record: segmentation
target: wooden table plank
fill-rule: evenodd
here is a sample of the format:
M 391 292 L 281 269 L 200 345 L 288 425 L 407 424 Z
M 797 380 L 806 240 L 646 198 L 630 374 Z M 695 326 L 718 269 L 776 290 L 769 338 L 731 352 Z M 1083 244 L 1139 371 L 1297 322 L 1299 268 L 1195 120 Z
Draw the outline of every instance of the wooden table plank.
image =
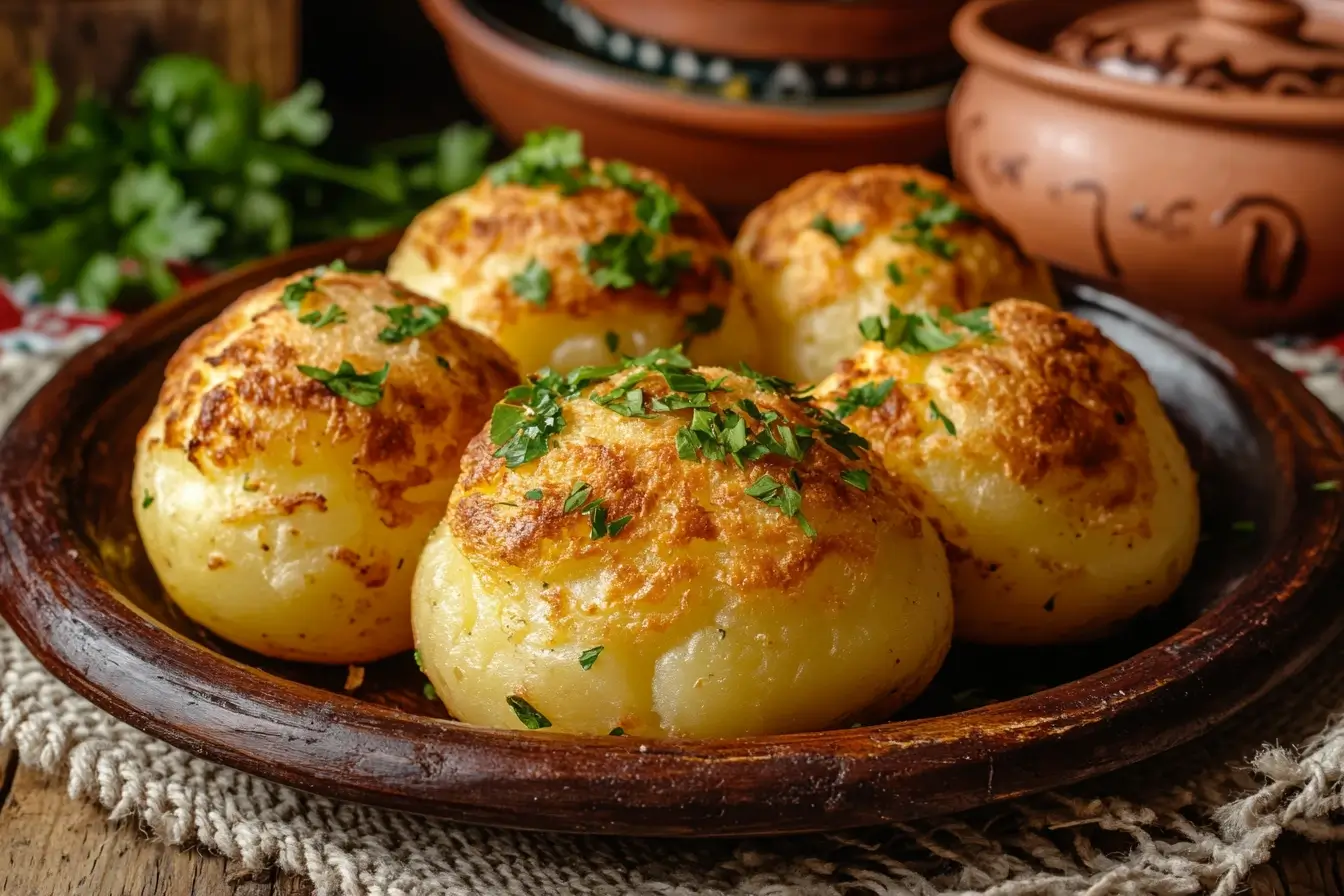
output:
M 102 809 L 85 801 L 68 799 L 62 782 L 17 766 L 16 752 L 0 750 L 0 893 L 30 896 L 299 896 L 313 896 L 311 885 L 297 878 L 272 872 L 252 873 L 239 862 L 193 850 L 183 850 L 150 840 L 133 823 L 108 824 Z M 1287 834 L 1276 847 L 1272 862 L 1254 870 L 1243 891 L 1255 896 L 1344 896 L 1344 846 L 1311 843 Z
M 312 896 L 311 885 L 273 872 L 254 876 L 238 863 L 197 850 L 181 850 L 146 838 L 133 823 L 108 824 L 102 809 L 86 801 L 69 799 L 60 783 L 30 769 L 19 769 L 0 811 L 0 893 L 30 896 L 285 896 Z

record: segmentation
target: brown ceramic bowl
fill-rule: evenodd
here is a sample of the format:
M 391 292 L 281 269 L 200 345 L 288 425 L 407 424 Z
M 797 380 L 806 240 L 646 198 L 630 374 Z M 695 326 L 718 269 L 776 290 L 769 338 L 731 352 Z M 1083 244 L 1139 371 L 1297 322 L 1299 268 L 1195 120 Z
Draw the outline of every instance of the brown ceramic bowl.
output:
M 1141 83 L 1070 65 L 1048 52 L 1052 39 L 1081 15 L 1111 7 L 1111 0 L 975 0 L 955 20 L 952 39 L 970 64 L 949 111 L 953 164 L 958 177 L 1015 233 L 1027 251 L 1105 284 L 1140 302 L 1211 318 L 1246 333 L 1309 324 L 1334 311 L 1344 298 L 1344 98 L 1203 90 Z
M 599 19 L 633 33 L 706 51 L 751 58 L 784 58 L 825 61 L 874 60 L 933 53 L 950 48 L 948 30 L 953 16 L 964 0 L 866 0 L 862 2 L 836 2 L 832 0 L 648 0 L 574 0 Z
M 507 138 L 516 142 L 528 131 L 557 124 L 581 130 L 593 155 L 637 159 L 682 181 L 730 224 L 787 184 L 809 172 L 880 162 L 924 163 L 938 155 L 945 143 L 945 100 L 950 88 L 937 87 L 889 97 L 791 106 L 736 102 L 670 90 L 662 83 L 536 40 L 465 0 L 422 0 L 422 4 L 445 37 L 464 88 Z M 505 13 L 504 3 L 491 7 Z

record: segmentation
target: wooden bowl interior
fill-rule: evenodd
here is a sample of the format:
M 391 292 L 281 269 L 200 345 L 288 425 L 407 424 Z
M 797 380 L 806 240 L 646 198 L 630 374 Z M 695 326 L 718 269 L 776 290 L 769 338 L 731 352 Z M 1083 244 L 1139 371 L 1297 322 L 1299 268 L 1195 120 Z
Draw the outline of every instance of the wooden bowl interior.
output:
M 1206 534 L 1185 584 L 1164 608 L 1140 619 L 1113 637 L 1096 644 L 1045 649 L 989 649 L 957 645 L 931 688 L 899 718 L 934 717 L 1047 689 L 1106 668 L 1168 637 L 1214 606 L 1244 575 L 1264 562 L 1270 533 L 1286 514 L 1274 476 L 1271 436 L 1240 398 L 1229 377 L 1206 358 L 1155 338 L 1133 312 L 1103 300 L 1074 303 L 1073 310 L 1097 323 L 1115 341 L 1134 354 L 1149 372 L 1198 469 Z M 83 438 L 72 441 L 70 450 L 79 452 L 69 467 L 78 471 L 70 486 L 65 512 L 97 570 L 131 603 L 162 625 L 217 652 L 286 679 L 338 692 L 346 680 L 347 668 L 281 662 L 254 654 L 218 639 L 187 619 L 164 594 L 140 545 L 133 517 L 130 484 L 136 432 L 148 417 L 162 381 L 164 367 L 175 346 L 197 326 L 217 313 L 231 296 L 219 294 L 183 311 L 166 337 L 141 350 L 123 354 L 107 379 L 116 383 L 96 406 L 71 410 L 87 420 Z M 369 666 L 357 698 L 427 716 L 446 717 L 441 705 L 422 696 L 423 681 L 408 653 Z M 382 257 L 359 258 L 360 266 L 378 266 Z M 1255 531 L 1233 531 L 1233 522 L 1252 523 Z

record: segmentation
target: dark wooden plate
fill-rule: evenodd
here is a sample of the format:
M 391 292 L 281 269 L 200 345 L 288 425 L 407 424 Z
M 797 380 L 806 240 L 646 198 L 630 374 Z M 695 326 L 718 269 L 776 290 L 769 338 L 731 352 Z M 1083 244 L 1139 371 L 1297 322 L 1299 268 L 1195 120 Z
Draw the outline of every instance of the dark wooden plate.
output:
M 135 433 L 155 399 L 165 360 L 182 339 L 244 290 L 281 274 L 341 256 L 360 268 L 381 265 L 395 237 L 312 247 L 215 278 L 173 305 L 153 309 L 79 355 L 22 412 L 0 444 L 0 608 L 25 644 L 61 679 L 113 715 L 193 753 L 297 787 L 336 797 L 479 823 L 579 832 L 698 836 L 818 831 L 959 810 L 1082 779 L 1162 751 L 1200 733 L 1298 670 L 1341 628 L 1341 495 L 1312 486 L 1344 475 L 1344 434 L 1336 420 L 1291 377 L 1248 345 L 1201 326 L 1184 329 L 1103 294 L 1073 287 L 1074 307 L 1138 357 L 1155 381 L 1199 468 L 1206 533 L 1192 573 L 1171 604 L 1111 641 L 1083 648 L 1031 651 L 956 649 L 930 692 L 893 722 L 865 728 L 777 737 L 665 741 L 488 730 L 450 722 L 425 698 L 409 655 L 375 664 L 355 695 L 341 693 L 346 670 L 276 663 L 219 642 L 183 619 L 163 597 L 135 539 L 128 484 Z

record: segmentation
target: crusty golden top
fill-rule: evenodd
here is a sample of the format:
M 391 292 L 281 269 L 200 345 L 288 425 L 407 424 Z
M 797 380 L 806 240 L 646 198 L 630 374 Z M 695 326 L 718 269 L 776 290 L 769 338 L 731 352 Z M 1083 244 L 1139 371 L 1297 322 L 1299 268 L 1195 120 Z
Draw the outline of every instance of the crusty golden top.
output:
M 1152 388 L 1139 364 L 1086 321 L 1032 302 L 1005 300 L 989 307 L 992 335 L 978 335 L 949 326 L 964 337 L 954 348 L 914 355 L 870 341 L 816 389 L 818 401 L 830 408 L 857 386 L 895 381 L 891 391 L 876 408 L 859 407 L 844 420 L 873 444 L 873 451 L 901 464 L 918 464 L 935 453 L 955 451 L 971 471 L 977 465 L 1000 469 L 1020 485 L 1069 492 L 1101 515 L 1117 506 L 1149 501 L 1156 486 L 1136 409 L 1135 392 Z
M 865 450 L 857 449 L 858 460 L 848 459 L 818 435 L 800 462 L 773 455 L 738 466 L 731 461 L 685 460 L 678 456 L 677 431 L 691 422 L 692 411 L 653 412 L 647 418 L 623 416 L 596 404 L 589 396 L 606 394 L 630 374 L 623 372 L 562 403 L 566 426 L 541 458 L 510 469 L 485 431 L 476 437 L 468 448 L 446 518 L 456 540 L 478 574 L 508 575 L 509 568 L 525 568 L 544 579 L 547 571 L 564 564 L 598 562 L 627 587 L 628 600 L 641 600 L 696 577 L 707 563 L 722 568 L 718 580 L 740 591 L 769 590 L 776 598 L 807 577 L 828 556 L 853 564 L 870 563 L 882 534 L 896 530 L 911 538 L 919 536 L 922 523 L 909 492 L 871 463 Z M 804 406 L 785 395 L 760 388 L 752 379 L 716 368 L 698 369 L 710 381 L 724 376 L 723 390 L 708 395 L 714 412 L 741 411 L 740 400 L 754 401 L 762 416 L 772 413 L 795 430 L 818 427 Z M 747 494 L 746 489 L 767 473 L 780 482 L 800 484 L 801 512 L 818 533 L 809 538 L 797 520 Z M 564 504 L 578 482 L 591 485 L 591 498 L 604 500 L 608 520 L 632 517 L 617 535 L 592 539 L 589 519 L 578 512 L 564 512 Z M 661 376 L 652 373 L 639 383 L 646 405 L 670 391 Z M 870 474 L 866 492 L 840 479 L 847 469 Z M 762 425 L 748 417 L 750 432 Z
M 314 272 L 301 272 L 245 293 L 212 321 L 189 337 L 170 360 L 155 411 L 140 436 L 150 444 L 183 451 L 201 472 L 239 467 L 274 444 L 289 447 L 295 463 L 302 463 L 320 443 L 339 444 L 353 440 L 358 445 L 355 463 L 386 487 L 385 473 L 396 470 L 404 488 L 423 483 L 445 470 L 454 470 L 466 439 L 487 419 L 494 401 L 520 379 L 507 355 L 486 337 L 445 320 L 421 334 L 390 345 L 378 338 L 393 320 L 380 309 L 407 305 L 435 309 L 435 304 L 374 273 L 326 273 L 294 310 L 282 303 L 285 287 Z M 362 375 L 390 364 L 381 399 L 370 407 L 359 406 L 298 369 L 300 364 L 335 372 L 346 360 Z M 336 305 L 344 312 L 344 319 L 315 327 L 299 319 Z
M 909 293 L 914 305 L 904 310 L 924 310 L 929 307 L 969 308 L 1005 297 L 1005 285 L 1042 301 L 1055 301 L 1053 290 L 1039 265 L 1026 257 L 1014 239 L 969 192 L 938 175 L 914 166 L 874 165 L 841 172 L 817 172 L 801 178 L 752 211 L 741 228 L 734 247 L 745 263 L 775 275 L 787 269 L 790 274 L 775 287 L 773 301 L 787 305 L 786 318 L 829 303 L 860 288 L 865 278 L 878 277 L 885 283 L 889 263 L 899 268 L 899 294 Z M 833 224 L 848 237 L 840 241 L 817 227 L 819 215 Z M 924 296 L 921 285 L 947 281 L 947 294 Z M 961 212 L 949 215 L 955 204 Z
M 561 313 L 573 316 L 601 315 L 615 306 L 698 313 L 711 304 L 726 308 L 740 292 L 732 285 L 731 248 L 718 225 L 701 203 L 682 186 L 653 170 L 630 164 L 632 179 L 653 183 L 669 192 L 680 204 L 667 234 L 656 234 L 655 258 L 689 251 L 691 265 L 665 294 L 642 283 L 623 289 L 597 286 L 586 271 L 579 255 L 584 244 L 596 244 L 609 235 L 631 233 L 645 228 L 636 213 L 637 195 L 618 186 L 588 186 L 567 196 L 557 185 L 496 184 L 487 175 L 472 187 L 442 199 L 415 217 L 389 264 L 389 276 L 410 281 L 429 272 L 452 272 L 455 294 L 441 296 L 453 306 L 454 316 L 486 330 L 514 321 L 520 314 Z M 540 306 L 517 296 L 509 281 L 533 260 L 548 270 L 553 283 L 548 299 Z M 591 158 L 592 171 L 601 174 L 608 162 Z M 454 301 L 458 294 L 466 296 L 465 302 Z

